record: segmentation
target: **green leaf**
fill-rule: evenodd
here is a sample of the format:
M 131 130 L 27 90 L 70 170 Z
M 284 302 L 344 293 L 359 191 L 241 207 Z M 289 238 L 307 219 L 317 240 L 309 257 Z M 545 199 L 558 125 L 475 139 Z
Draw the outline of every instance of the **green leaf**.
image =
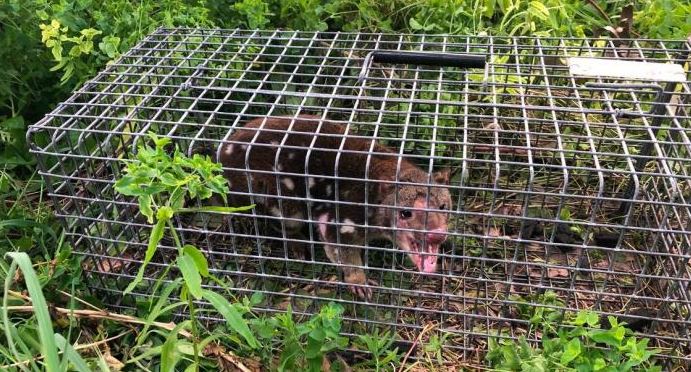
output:
M 259 344 L 257 340 L 251 332 L 246 322 L 234 306 L 232 306 L 223 296 L 208 290 L 203 290 L 203 297 L 210 302 L 215 309 L 221 313 L 228 323 L 228 326 L 243 337 L 251 348 L 258 348 Z
M 57 372 L 59 368 L 59 364 L 58 352 L 52 325 L 52 321 L 48 311 L 48 306 L 42 291 L 40 282 L 32 266 L 31 260 L 27 254 L 23 252 L 10 252 L 5 255 L 12 258 L 20 269 L 23 275 L 26 286 L 32 301 L 34 312 L 38 325 L 39 337 L 41 341 L 41 353 L 45 360 L 45 370 L 51 372 Z
M 593 363 L 593 365 L 592 367 L 594 371 L 599 371 L 607 367 L 607 365 L 606 361 L 602 358 L 596 358 Z
M 574 338 L 566 344 L 564 351 L 561 357 L 561 364 L 566 365 L 579 356 L 581 352 L 581 344 L 579 338 Z
M 581 326 L 587 324 L 591 327 L 596 327 L 599 323 L 599 318 L 595 312 L 591 311 L 581 310 L 583 311 L 579 311 L 573 323 L 576 325 Z
M 198 271 L 193 258 L 188 255 L 183 253 L 183 255 L 179 256 L 178 255 L 177 264 L 182 274 L 189 291 L 196 299 L 202 298 L 201 278 Z
M 183 207 L 184 203 L 184 199 L 185 191 L 183 188 L 176 188 L 172 193 L 170 199 L 170 207 L 174 210 L 178 211 L 179 210 Z
M 544 21 L 545 20 L 549 17 L 549 11 L 545 5 L 542 2 L 538 1 L 532 1 L 529 7 L 531 11 L 531 14 Z
M 409 20 L 409 24 L 412 30 L 420 30 L 424 28 L 418 21 L 411 17 Z
M 147 265 L 152 259 L 158 245 L 163 236 L 165 224 L 167 223 L 167 219 L 159 219 L 154 227 L 153 227 L 148 244 L 147 251 L 146 251 L 144 260 L 135 278 L 128 286 L 122 294 L 125 295 L 132 291 L 143 279 L 144 271 Z
M 251 297 L 250 300 L 251 305 L 255 306 L 260 304 L 263 300 L 263 294 L 260 292 L 254 292 Z
M 613 347 L 617 347 L 621 345 L 621 342 L 624 336 L 625 328 L 621 327 L 616 328 L 618 329 L 603 330 L 599 331 L 595 331 L 590 334 L 590 338 L 594 341 L 598 343 L 603 343 Z
M 200 275 L 204 277 L 209 277 L 208 263 L 206 258 L 203 253 L 197 248 L 191 245 L 184 245 L 183 248 L 183 253 L 189 256 L 193 260 L 196 267 Z
M 139 207 L 142 214 L 147 217 L 147 222 L 152 225 L 154 221 L 154 215 L 152 207 L 151 208 L 152 202 L 152 197 L 149 195 L 141 195 L 138 199 L 139 203 Z

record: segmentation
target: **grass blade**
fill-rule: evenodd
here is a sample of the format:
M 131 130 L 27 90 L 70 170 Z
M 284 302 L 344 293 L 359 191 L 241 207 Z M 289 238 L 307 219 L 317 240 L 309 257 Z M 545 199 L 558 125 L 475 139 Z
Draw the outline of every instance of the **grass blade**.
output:
M 9 288 L 13 278 L 14 278 L 17 268 L 17 263 L 13 261 L 6 275 L 4 286 L 2 314 L 4 329 L 8 345 L 13 358 L 18 362 L 22 359 L 16 347 L 18 342 L 13 339 L 16 332 L 14 325 L 10 323 L 8 309 L 8 304 Z M 28 369 L 22 364 L 17 365 L 24 371 L 28 371 Z
M 222 314 L 231 328 L 245 339 L 251 348 L 257 348 L 259 344 L 258 340 L 254 337 L 249 328 L 246 321 L 242 317 L 235 307 L 234 307 L 222 296 L 214 292 L 207 290 L 203 290 L 203 297 L 209 301 L 215 309 Z
M 151 261 L 158 245 L 158 242 L 163 238 L 164 228 L 168 219 L 160 218 L 155 225 L 152 230 L 150 238 L 144 260 L 141 265 L 134 280 L 130 283 L 123 293 L 123 296 L 127 294 L 133 290 L 143 279 L 144 272 L 147 264 Z
M 23 252 L 10 252 L 5 255 L 12 257 L 22 271 L 29 294 L 31 298 L 39 328 L 39 336 L 41 340 L 41 352 L 45 359 L 45 367 L 48 372 L 58 371 L 59 365 L 58 351 L 55 340 L 51 319 L 48 311 L 48 307 L 42 292 L 41 286 L 37 276 L 32 266 L 29 256 Z
M 66 357 L 68 361 L 72 363 L 78 371 L 83 372 L 89 372 L 91 371 L 87 364 L 66 339 L 60 334 L 56 333 L 54 336 L 57 344 L 60 349 L 64 352 Z

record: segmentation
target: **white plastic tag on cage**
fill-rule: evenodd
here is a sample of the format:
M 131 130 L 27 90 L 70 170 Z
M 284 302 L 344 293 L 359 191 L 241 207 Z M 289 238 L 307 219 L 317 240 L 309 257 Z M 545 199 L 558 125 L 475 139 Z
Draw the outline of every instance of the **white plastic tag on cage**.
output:
M 678 64 L 656 63 L 596 58 L 573 57 L 568 59 L 568 64 L 571 74 L 590 77 L 606 77 L 630 79 L 641 79 L 659 81 L 682 82 L 686 82 L 686 75 L 682 66 Z

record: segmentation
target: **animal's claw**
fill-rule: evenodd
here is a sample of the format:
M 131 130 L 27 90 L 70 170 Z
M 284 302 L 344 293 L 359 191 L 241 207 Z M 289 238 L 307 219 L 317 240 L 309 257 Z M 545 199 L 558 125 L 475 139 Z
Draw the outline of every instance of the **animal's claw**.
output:
M 368 301 L 372 301 L 372 288 L 369 287 L 350 285 L 349 290 L 354 294 L 360 298 Z M 379 285 L 376 281 L 369 279 L 371 280 L 367 280 L 366 285 L 373 286 Z

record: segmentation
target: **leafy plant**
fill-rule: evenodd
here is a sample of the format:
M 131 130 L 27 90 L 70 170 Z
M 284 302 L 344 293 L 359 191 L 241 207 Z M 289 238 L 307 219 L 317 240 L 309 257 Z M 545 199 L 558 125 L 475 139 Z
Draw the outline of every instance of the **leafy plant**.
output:
M 323 360 L 328 353 L 344 349 L 348 342 L 347 338 L 340 336 L 342 316 L 344 309 L 340 304 L 330 303 L 320 309 L 319 313 L 304 323 L 296 323 L 293 317 L 292 309 L 289 305 L 287 312 L 271 318 L 259 319 L 253 322 L 254 328 L 259 338 L 264 341 L 267 348 L 282 350 L 279 357 L 276 368 L 279 371 L 290 371 L 303 368 L 309 371 L 321 371 Z
M 367 351 L 371 354 L 371 358 L 357 365 L 365 369 L 378 371 L 385 370 L 392 370 L 400 364 L 401 358 L 398 348 L 392 348 L 393 344 L 395 340 L 390 332 L 386 332 L 381 335 L 378 331 L 371 335 L 358 335 L 356 346 Z
M 625 328 L 625 323 L 620 323 L 612 316 L 608 317 L 610 329 L 601 329 L 598 315 L 591 311 L 582 310 L 578 312 L 574 320 L 568 321 L 563 326 L 555 327 L 554 321 L 546 321 L 543 327 L 541 347 L 533 347 L 523 335 L 516 341 L 504 339 L 498 341 L 493 338 L 489 340 L 489 351 L 485 357 L 491 367 L 503 371 L 538 370 L 581 371 L 629 371 L 633 370 L 662 371 L 660 367 L 651 362 L 651 358 L 661 351 L 648 348 L 648 339 L 637 340 L 629 329 Z
M 232 213 L 252 209 L 254 205 L 236 208 L 215 206 L 192 208 L 183 207 L 186 199 L 209 199 L 214 193 L 220 195 L 224 202 L 229 191 L 225 179 L 218 173 L 222 170 L 220 164 L 213 163 L 208 156 L 195 155 L 191 158 L 187 157 L 176 147 L 171 157 L 164 148 L 172 142 L 168 137 L 161 138 L 153 133 L 148 133 L 149 138 L 154 142 L 154 147 L 143 145 L 139 147 L 135 161 L 128 164 L 122 177 L 116 181 L 115 190 L 125 195 L 137 197 L 140 211 L 153 226 L 144 259 L 135 278 L 125 290 L 124 294 L 131 292 L 143 279 L 144 271 L 147 265 L 152 259 L 167 227 L 174 240 L 178 253 L 175 265 L 182 274 L 184 285 L 181 292 L 181 298 L 187 298 L 193 334 L 198 335 L 194 299 L 206 299 L 223 316 L 234 331 L 241 335 L 251 348 L 259 347 L 258 342 L 249 330 L 248 326 L 238 311 L 222 296 L 212 291 L 202 288 L 202 278 L 210 279 L 223 286 L 223 282 L 211 275 L 206 258 L 198 248 L 188 244 L 183 245 L 172 222 L 174 216 L 179 213 L 200 212 Z M 172 332 L 164 345 L 164 352 L 172 352 L 169 345 L 175 341 L 175 332 Z M 199 361 L 198 342 L 194 342 L 194 366 L 198 369 Z

